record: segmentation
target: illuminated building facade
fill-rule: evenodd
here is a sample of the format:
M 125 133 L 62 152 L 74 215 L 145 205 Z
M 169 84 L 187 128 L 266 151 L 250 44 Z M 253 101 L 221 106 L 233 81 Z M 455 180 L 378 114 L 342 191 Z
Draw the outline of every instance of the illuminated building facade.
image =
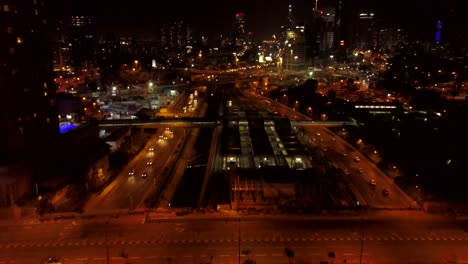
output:
M 234 42 L 236 46 L 241 46 L 244 44 L 245 40 L 246 29 L 245 22 L 245 14 L 241 12 L 237 13 L 236 13 L 235 17 L 234 36 Z
M 96 47 L 97 43 L 96 36 L 96 31 L 93 19 L 93 17 L 87 16 L 69 16 L 68 19 L 68 27 L 69 35 L 71 46 L 71 62 L 72 66 L 77 67 L 84 67 L 96 64 L 95 63 L 96 57 Z
M 356 48 L 363 50 L 367 50 L 372 48 L 373 40 L 373 34 L 375 30 L 375 13 L 374 13 L 370 11 L 364 11 L 359 13 L 358 34 L 357 33 L 356 45 L 355 49 Z
M 27 166 L 17 166 L 21 161 L 30 160 L 34 167 L 42 162 L 42 157 L 47 157 L 49 144 L 59 135 L 58 116 L 55 104 L 55 87 L 53 81 L 53 59 L 52 44 L 53 40 L 45 8 L 47 3 L 42 0 L 31 1 L 17 0 L 3 0 L 0 6 L 0 121 L 0 194 L 0 206 L 8 206 L 14 203 L 28 188 L 22 179 Z
M 55 103 L 55 87 L 53 81 L 53 64 L 51 38 L 51 32 L 44 13 L 42 0 L 33 1 L 11 0 L 2 2 L 0 26 L 4 30 L 0 30 L 0 62 L 1 66 L 0 71 L 0 156 L 12 157 L 21 155 L 26 147 L 40 138 L 47 137 L 58 133 L 58 121 Z
M 189 26 L 184 24 L 182 21 L 177 21 L 179 22 L 168 23 L 164 25 L 161 29 L 161 44 L 164 49 L 174 49 L 181 50 L 192 43 L 192 34 L 191 30 Z
M 441 35 L 443 23 L 442 21 L 437 21 L 436 26 L 436 30 L 435 41 L 436 43 L 440 43 L 441 39 Z

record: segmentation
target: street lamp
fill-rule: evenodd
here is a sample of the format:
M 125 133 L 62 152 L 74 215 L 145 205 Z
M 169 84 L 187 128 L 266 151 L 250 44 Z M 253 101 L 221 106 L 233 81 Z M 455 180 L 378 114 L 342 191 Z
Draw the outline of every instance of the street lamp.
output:
M 242 263 L 241 262 L 241 232 L 240 225 L 241 221 L 240 220 L 240 215 L 238 218 L 238 264 Z

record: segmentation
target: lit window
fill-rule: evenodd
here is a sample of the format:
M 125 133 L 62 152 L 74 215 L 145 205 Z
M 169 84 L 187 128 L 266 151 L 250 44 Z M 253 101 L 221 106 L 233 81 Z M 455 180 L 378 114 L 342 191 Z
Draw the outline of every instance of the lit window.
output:
M 39 14 L 37 9 L 35 9 L 35 15 L 38 16 L 38 14 Z
M 22 44 L 23 42 L 22 38 L 21 37 L 17 37 L 17 42 L 18 44 Z
M 35 119 L 37 115 L 37 114 L 35 112 L 33 115 Z
M 47 96 L 47 92 L 44 92 L 44 96 Z
M 9 12 L 9 6 L 8 5 L 4 5 L 3 8 L 4 12 Z
M 43 83 L 44 88 L 47 89 L 48 85 L 47 87 L 47 83 Z

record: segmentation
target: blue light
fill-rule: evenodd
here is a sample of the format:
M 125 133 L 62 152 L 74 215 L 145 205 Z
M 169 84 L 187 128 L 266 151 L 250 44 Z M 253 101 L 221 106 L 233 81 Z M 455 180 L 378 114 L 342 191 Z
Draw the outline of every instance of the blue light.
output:
M 435 40 L 437 43 L 440 42 L 441 38 L 441 33 L 443 22 L 441 21 L 437 21 L 436 28 L 437 29 L 436 33 Z
M 59 127 L 60 129 L 60 134 L 66 133 L 67 132 L 79 126 L 77 125 L 79 124 L 69 123 L 61 123 Z

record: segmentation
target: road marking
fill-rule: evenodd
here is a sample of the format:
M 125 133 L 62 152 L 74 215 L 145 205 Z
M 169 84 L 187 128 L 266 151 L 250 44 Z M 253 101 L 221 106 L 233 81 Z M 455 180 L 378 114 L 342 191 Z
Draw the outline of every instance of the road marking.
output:
M 342 254 L 346 256 L 355 255 L 353 253 L 344 253 Z
M 87 258 L 76 258 L 75 260 L 81 261 L 85 261 L 89 259 Z
M 148 259 L 158 258 L 158 256 L 147 256 L 149 257 L 144 257 Z
M 266 254 L 256 254 L 257 257 L 265 257 L 268 255 Z

